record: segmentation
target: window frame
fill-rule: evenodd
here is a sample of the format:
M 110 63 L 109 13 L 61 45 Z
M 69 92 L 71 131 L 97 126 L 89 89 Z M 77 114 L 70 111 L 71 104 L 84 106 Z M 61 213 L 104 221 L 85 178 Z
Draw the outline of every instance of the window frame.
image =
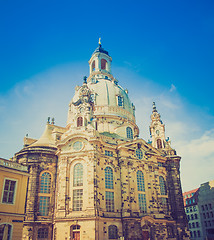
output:
M 136 175 L 137 177 L 137 188 L 138 192 L 145 192 L 145 184 L 144 175 L 142 171 L 140 170 L 138 170 Z
M 137 148 L 135 152 L 135 154 L 137 158 L 137 159 L 142 160 L 143 158 L 143 151 L 139 148 Z
M 46 217 L 48 217 L 50 213 L 50 210 L 52 198 L 53 181 L 53 176 L 51 172 L 47 170 L 45 170 L 41 172 L 39 178 L 39 185 L 38 202 L 38 208 L 39 216 Z M 41 180 L 42 176 L 45 172 L 46 173 L 50 174 L 50 189 L 49 193 L 41 192 Z M 45 215 L 41 214 L 45 211 L 44 210 L 42 211 L 40 210 L 44 209 L 44 204 L 41 203 L 44 202 L 42 203 L 46 202 L 47 203 L 45 212 L 47 212 L 47 214 Z M 47 199 L 46 200 L 46 201 L 43 200 Z
M 107 66 L 108 62 L 105 58 L 102 58 L 100 62 L 101 71 L 102 70 L 107 70 Z
M 84 163 L 81 161 L 76 161 L 72 164 L 71 169 L 71 180 L 70 184 L 71 190 L 71 200 L 72 198 L 71 210 L 76 212 L 83 211 L 84 207 L 84 197 L 85 193 L 84 189 L 85 181 L 84 182 L 85 169 Z M 81 180 L 81 184 L 75 184 L 75 173 L 74 175 L 75 168 L 77 165 L 81 165 L 81 177 L 80 175 Z
M 160 193 L 161 196 L 166 196 L 167 194 L 166 182 L 163 176 L 159 176 L 159 179 Z M 161 181 L 162 178 L 163 181 Z
M 96 69 L 96 61 L 94 59 L 91 65 L 91 70 L 93 73 Z
M 83 185 L 83 181 L 84 171 L 83 166 L 82 164 L 78 162 L 79 163 L 76 163 L 73 167 L 73 187 L 82 187 Z M 81 168 L 76 168 L 79 166 L 81 166 Z
M 138 203 L 139 209 L 141 213 L 147 213 L 147 207 L 146 196 L 145 192 L 139 192 L 138 190 Z
M 37 232 L 37 238 L 38 240 L 41 239 L 48 239 L 49 232 L 49 228 L 47 227 L 40 227 Z M 45 229 L 46 231 L 43 232 L 44 237 L 39 237 L 39 234 L 42 234 L 38 231 L 43 230 Z
M 128 126 L 127 128 L 126 126 L 126 135 L 127 139 L 129 139 L 133 140 L 133 129 L 132 128 Z
M 113 212 L 115 211 L 114 196 L 114 192 L 112 191 L 106 191 L 105 194 L 105 201 L 106 211 L 109 212 Z
M 157 149 L 162 149 L 163 148 L 162 143 L 162 141 L 159 137 L 157 140 Z
M 118 227 L 116 225 L 112 224 L 108 226 L 108 239 L 118 239 Z
M 48 171 L 44 171 L 41 175 L 40 173 L 40 193 L 42 193 L 49 194 L 51 191 L 51 186 L 52 182 L 51 181 L 52 177 L 50 173 Z M 49 174 L 50 178 L 49 179 L 49 184 L 47 185 L 43 184 L 43 187 L 42 185 L 41 181 L 42 183 L 42 178 L 44 174 Z M 47 187 L 47 192 L 45 188 L 45 187 Z M 44 183 L 48 183 L 46 182 L 44 181 Z M 44 179 L 45 181 L 45 178 Z
M 83 195 L 84 193 L 83 188 L 75 188 L 77 189 L 73 189 L 73 194 L 72 209 L 73 211 L 78 212 L 83 210 Z
M 120 95 L 117 95 L 117 103 L 118 107 L 120 107 L 124 108 L 124 97 Z
M 13 224 L 12 224 L 8 222 L 2 222 L 1 221 L 0 226 L 2 225 L 6 225 L 10 226 L 10 228 L 9 231 L 10 229 L 9 240 L 11 240 L 13 236 Z M 3 233 L 4 235 L 4 232 Z
M 113 191 L 114 187 L 114 178 L 113 169 L 111 167 L 107 166 L 104 171 L 105 171 L 105 188 L 108 189 L 112 189 Z
M 2 190 L 1 203 L 4 204 L 15 205 L 16 200 L 16 196 L 18 185 L 18 179 L 16 179 L 5 177 L 4 180 L 4 182 Z M 13 181 L 15 182 L 15 185 L 13 193 L 13 200 L 10 204 L 10 202 L 5 202 L 3 201 L 5 189 L 6 180 Z
M 82 116 L 78 116 L 77 119 L 77 127 L 82 127 L 83 125 L 83 117 Z

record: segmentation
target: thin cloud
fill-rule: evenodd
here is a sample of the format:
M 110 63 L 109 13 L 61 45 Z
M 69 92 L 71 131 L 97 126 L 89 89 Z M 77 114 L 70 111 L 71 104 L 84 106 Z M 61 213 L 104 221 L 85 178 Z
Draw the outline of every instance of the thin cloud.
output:
M 169 91 L 172 92 L 176 91 L 176 88 L 174 84 L 171 84 L 171 87 Z

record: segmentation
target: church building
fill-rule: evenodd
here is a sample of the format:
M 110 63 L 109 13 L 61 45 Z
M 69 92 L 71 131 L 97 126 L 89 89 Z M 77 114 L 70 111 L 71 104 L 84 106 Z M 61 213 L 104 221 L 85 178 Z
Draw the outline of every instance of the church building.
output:
M 29 180 L 26 203 L 26 209 L 22 239 L 45 240 L 109 240 L 113 239 L 134 240 L 153 240 L 174 239 L 178 240 L 189 239 L 188 234 L 186 218 L 184 210 L 180 176 L 180 163 L 181 157 L 177 155 L 175 150 L 171 148 L 169 140 L 165 138 L 165 128 L 154 102 L 151 108 L 151 117 L 150 132 L 152 141 L 148 143 L 139 137 L 139 129 L 136 123 L 135 114 L 135 108 L 128 95 L 128 91 L 122 88 L 112 74 L 111 69 L 112 58 L 99 42 L 89 61 L 89 76 L 84 78 L 82 86 L 76 86 L 74 95 L 68 106 L 67 127 L 56 126 L 53 120 L 48 119 L 43 135 L 37 140 L 25 137 L 24 142 L 24 148 L 14 155 L 14 161 L 29 167 Z

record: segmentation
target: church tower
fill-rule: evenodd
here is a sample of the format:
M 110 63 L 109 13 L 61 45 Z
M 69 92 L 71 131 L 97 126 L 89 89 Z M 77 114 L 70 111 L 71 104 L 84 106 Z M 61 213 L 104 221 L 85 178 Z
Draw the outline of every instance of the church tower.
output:
M 139 129 L 136 123 L 135 114 L 135 108 L 129 97 L 128 92 L 121 87 L 111 71 L 112 59 L 109 54 L 102 46 L 100 40 L 98 46 L 93 53 L 89 61 L 89 77 L 85 77 L 81 86 L 76 86 L 74 95 L 69 104 L 68 108 L 67 123 L 64 128 L 48 122 L 43 135 L 39 140 L 26 138 L 24 148 L 15 155 L 15 160 L 29 167 L 30 174 L 24 226 L 23 239 L 34 239 L 59 240 L 63 239 L 82 240 L 110 240 L 114 239 L 135 240 L 163 240 L 167 239 L 176 240 L 184 240 L 188 239 L 187 229 L 183 204 L 180 180 L 180 158 L 170 146 L 169 141 L 165 139 L 165 128 L 154 103 L 151 118 L 150 132 L 152 139 L 152 145 L 139 137 Z
M 153 104 L 153 109 L 151 117 L 152 123 L 151 121 L 150 130 L 150 134 L 152 138 L 152 146 L 158 149 L 164 149 L 166 146 L 165 130 L 165 126 L 161 120 L 160 115 L 157 111 L 156 106 L 154 101 Z

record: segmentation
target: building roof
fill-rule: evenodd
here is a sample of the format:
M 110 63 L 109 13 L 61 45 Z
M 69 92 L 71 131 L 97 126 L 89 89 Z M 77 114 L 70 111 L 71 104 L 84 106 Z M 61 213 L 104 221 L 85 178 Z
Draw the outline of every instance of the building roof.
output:
M 39 146 L 52 147 L 56 147 L 54 139 L 52 135 L 52 133 L 54 126 L 48 123 L 47 123 L 46 127 L 41 137 L 35 142 L 31 145 L 28 147 L 35 147 L 33 146 L 37 147 Z
M 103 53 L 109 56 L 109 55 L 108 51 L 107 51 L 103 49 L 101 44 L 99 44 L 99 45 L 95 50 L 92 55 L 93 55 L 93 54 L 98 52 Z

